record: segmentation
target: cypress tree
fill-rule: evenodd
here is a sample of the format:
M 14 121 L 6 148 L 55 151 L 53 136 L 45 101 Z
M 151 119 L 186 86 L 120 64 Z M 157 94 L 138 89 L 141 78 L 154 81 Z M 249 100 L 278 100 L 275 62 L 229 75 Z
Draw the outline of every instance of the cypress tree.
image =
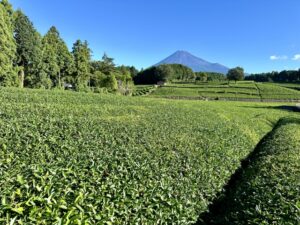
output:
M 24 78 L 26 81 L 26 86 L 33 86 L 33 82 L 34 78 L 37 74 L 35 70 L 38 66 L 40 60 L 41 54 L 41 40 L 40 36 L 27 16 L 21 11 L 17 10 L 14 15 L 15 18 L 14 23 L 14 35 L 16 42 L 17 46 L 17 50 L 16 65 L 18 66 L 19 72 L 20 87 L 24 87 Z
M 71 78 L 72 74 L 74 70 L 74 60 L 73 55 L 69 52 L 68 48 L 63 40 L 61 39 L 58 46 L 58 53 L 57 51 L 58 57 L 58 65 L 60 69 L 59 68 L 58 81 L 58 85 L 56 86 L 62 87 L 62 83 L 67 81 L 69 82 Z
M 79 90 L 87 88 L 89 84 L 90 78 L 90 68 L 91 50 L 89 49 L 87 41 L 83 42 L 79 40 L 77 40 L 74 44 L 72 54 L 73 52 L 75 68 L 74 75 L 76 89 Z
M 50 79 L 52 83 L 51 86 L 60 87 L 63 80 L 67 77 L 72 74 L 73 66 L 73 58 L 67 47 L 65 43 L 61 37 L 57 29 L 53 25 L 44 37 L 42 41 L 42 55 L 41 76 L 41 80 L 45 80 L 48 85 Z
M 7 0 L 2 0 L 0 3 L 0 26 L 1 30 L 0 35 L 0 50 L 1 48 L 0 55 L 0 86 L 16 86 L 18 82 L 15 70 L 13 63 L 16 56 L 16 46 L 13 34 L 13 12 L 12 7 Z

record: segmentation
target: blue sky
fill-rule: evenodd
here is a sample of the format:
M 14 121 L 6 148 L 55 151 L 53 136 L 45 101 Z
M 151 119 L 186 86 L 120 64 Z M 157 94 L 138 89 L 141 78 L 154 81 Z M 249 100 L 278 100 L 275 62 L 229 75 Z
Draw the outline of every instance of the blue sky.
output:
M 134 65 L 139 68 L 145 68 L 154 64 L 178 50 L 185 50 L 208 61 L 221 63 L 229 67 L 242 66 L 248 72 L 263 72 L 275 70 L 292 69 L 300 68 L 300 0 L 187 0 L 183 1 L 177 0 L 55 0 L 48 1 L 40 0 L 10 0 L 15 8 L 20 8 L 30 17 L 38 31 L 45 35 L 50 26 L 55 25 L 70 48 L 76 39 L 87 40 L 93 51 L 93 59 L 100 59 L 104 52 L 115 59 L 116 64 Z

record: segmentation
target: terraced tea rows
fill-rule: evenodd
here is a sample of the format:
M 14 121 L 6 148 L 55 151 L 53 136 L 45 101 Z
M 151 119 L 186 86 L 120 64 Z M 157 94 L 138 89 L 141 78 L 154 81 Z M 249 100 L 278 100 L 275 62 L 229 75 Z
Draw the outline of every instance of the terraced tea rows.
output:
M 139 85 L 137 86 L 136 87 L 136 88 L 133 93 L 132 96 L 141 96 L 151 94 L 151 91 L 152 93 L 155 89 L 154 85 Z
M 159 88 L 150 95 L 156 97 L 183 98 L 197 98 L 201 99 L 205 98 L 212 99 L 224 99 L 233 100 L 238 99 L 243 100 L 243 99 L 263 101 L 282 100 L 300 100 L 300 92 L 291 88 L 285 87 L 279 85 L 268 83 L 241 82 L 236 84 L 234 83 L 221 83 L 217 84 L 203 83 L 196 83 L 198 84 L 188 83 L 190 84 L 178 83 L 170 84 L 166 86 Z
M 240 164 L 240 160 L 246 157 L 254 148 L 257 142 L 269 131 L 279 118 L 298 114 L 277 109 L 277 104 L 180 101 L 120 96 L 34 90 L 0 89 L 0 194 L 1 198 L 0 211 L 0 224 L 59 224 L 167 224 L 190 224 L 196 221 L 200 213 L 204 212 L 224 185 Z
M 285 87 L 281 87 L 277 85 L 271 84 L 257 84 L 258 88 L 259 88 L 262 99 L 300 99 L 299 94 L 300 96 L 300 92 L 296 90 L 294 90 L 290 88 Z

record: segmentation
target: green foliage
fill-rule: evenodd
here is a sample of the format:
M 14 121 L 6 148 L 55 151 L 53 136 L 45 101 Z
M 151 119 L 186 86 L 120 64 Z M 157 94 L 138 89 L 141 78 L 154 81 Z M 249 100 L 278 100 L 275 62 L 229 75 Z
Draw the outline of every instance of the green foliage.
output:
M 75 68 L 73 76 L 74 76 L 75 85 L 77 90 L 81 90 L 87 88 L 90 81 L 91 74 L 90 73 L 90 68 L 91 50 L 89 49 L 87 41 L 83 42 L 81 40 L 77 40 L 74 44 L 72 54 L 73 52 Z
M 108 56 L 105 52 L 102 58 L 102 61 L 100 69 L 100 71 L 107 75 L 109 75 L 115 72 L 115 65 L 113 61 L 114 61 L 114 59 L 109 57 Z
M 100 71 L 95 71 L 91 73 L 91 77 L 90 82 L 91 87 L 101 87 L 103 83 L 103 81 L 106 77 L 106 75 Z
M 195 72 L 196 80 L 203 82 L 210 81 L 208 82 L 215 81 L 222 81 L 226 80 L 226 76 L 225 78 L 224 74 L 211 72 Z
M 118 87 L 117 79 L 116 79 L 114 75 L 107 75 L 109 76 L 105 76 L 105 78 L 101 81 L 101 85 L 99 86 L 104 87 L 113 92 L 117 91 Z
M 0 86 L 17 86 L 18 82 L 16 70 L 13 66 L 13 63 L 16 57 L 16 44 L 13 35 L 13 17 L 12 13 L 13 13 L 12 7 L 7 0 L 2 0 L 0 3 L 0 60 Z
M 52 81 L 52 86 L 57 87 L 62 87 L 62 81 L 70 79 L 69 77 L 71 76 L 74 68 L 73 58 L 64 42 L 61 38 L 58 31 L 55 27 L 51 27 L 47 34 L 43 37 L 42 44 L 43 44 L 42 51 L 43 52 L 42 57 L 42 61 L 40 69 L 41 77 L 40 82 L 42 82 L 42 78 L 46 75 L 47 79 Z
M 256 74 L 252 74 L 244 78 L 247 80 L 252 80 L 258 82 L 278 82 L 283 83 L 287 82 L 294 83 L 298 82 L 299 84 L 300 78 L 300 70 L 284 70 L 280 72 L 272 71 L 274 72 L 272 72 Z
M 72 77 L 75 69 L 74 64 L 74 60 L 73 55 L 69 52 L 68 48 L 64 42 L 64 41 L 61 40 L 59 43 L 58 49 L 58 65 L 60 69 L 58 76 L 58 80 L 56 82 L 57 85 L 55 86 L 62 87 L 64 82 L 69 82 L 70 84 L 73 80 Z
M 240 67 L 235 67 L 237 68 L 230 69 L 227 74 L 227 79 L 230 80 L 239 81 L 244 79 L 244 69 Z
M 240 164 L 240 160 L 246 157 L 265 133 L 272 129 L 272 123 L 290 112 L 269 108 L 277 104 L 218 102 L 174 101 L 136 97 L 132 98 L 112 95 L 100 95 L 84 93 L 1 88 L 0 93 L 0 197 L 0 224 L 7 224 L 15 222 L 21 224 L 173 224 L 190 224 L 196 221 L 200 213 L 206 211 L 208 206 Z
M 135 67 L 130 67 L 122 66 L 116 67 L 113 61 L 113 59 L 104 54 L 101 61 L 93 61 L 90 63 L 91 67 L 91 87 L 96 88 L 105 88 L 112 92 L 116 92 L 120 93 L 124 95 L 129 95 L 132 93 L 134 85 L 132 81 L 132 72 L 134 72 Z
M 35 85 L 35 87 L 43 87 L 47 86 L 48 83 L 51 83 L 49 88 L 50 88 L 54 85 L 53 81 L 56 79 L 59 72 L 59 67 L 57 63 L 57 56 L 55 52 L 55 50 L 51 44 L 46 42 L 44 38 L 43 40 L 42 55 L 41 63 L 39 69 L 39 76 L 38 81 Z
M 186 80 L 186 81 L 195 79 L 195 75 L 193 71 L 190 68 L 180 64 L 170 64 L 172 65 L 167 65 L 171 68 L 172 72 L 170 75 L 172 80 L 176 79 L 177 80 Z
M 94 93 L 104 94 L 108 94 L 109 92 L 107 88 L 103 88 L 98 87 L 94 88 Z
M 217 212 L 211 214 L 207 220 L 207 224 L 228 224 L 232 225 L 253 224 L 299 224 L 300 212 L 300 185 L 299 181 L 300 171 L 300 120 L 286 119 L 280 121 L 275 130 L 264 139 L 257 148 L 249 161 L 249 165 L 241 171 L 237 181 L 229 188 L 225 197 L 219 201 Z
M 208 78 L 208 74 L 204 72 L 197 72 L 199 73 L 195 73 L 196 77 L 196 81 L 206 82 Z
M 172 70 L 171 66 L 167 65 L 161 65 L 156 68 L 154 76 L 158 78 L 158 83 L 159 81 L 166 82 L 168 81 L 168 77 L 170 77 L 173 73 L 173 68 Z
M 137 76 L 139 72 L 140 71 L 133 66 L 129 66 L 131 67 L 126 67 L 129 69 L 131 77 L 133 78 Z
M 34 86 L 35 88 L 46 89 L 51 89 L 53 85 L 53 83 L 51 79 L 50 79 L 48 75 L 45 71 L 41 70 L 38 75 L 38 76 L 34 82 Z
M 17 52 L 16 63 L 20 69 L 19 73 L 20 87 L 23 87 L 25 81 L 25 85 L 30 87 L 34 86 L 32 79 L 33 74 L 35 76 L 39 75 L 34 70 L 38 68 L 41 56 L 41 39 L 39 35 L 35 29 L 32 23 L 26 15 L 24 15 L 22 11 L 18 10 L 14 13 L 14 36 L 16 41 L 17 47 Z
M 134 82 L 137 84 L 156 84 L 161 81 L 165 82 L 173 80 L 192 80 L 196 77 L 195 76 L 194 72 L 189 68 L 180 64 L 163 64 L 165 65 L 155 66 L 151 67 L 145 70 L 140 71 L 136 77 L 134 77 Z

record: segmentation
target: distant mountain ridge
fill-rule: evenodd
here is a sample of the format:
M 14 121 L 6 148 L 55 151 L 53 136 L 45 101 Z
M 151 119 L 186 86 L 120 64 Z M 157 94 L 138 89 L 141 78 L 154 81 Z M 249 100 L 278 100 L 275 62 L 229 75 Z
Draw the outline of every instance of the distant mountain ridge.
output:
M 198 57 L 197 57 L 186 51 L 177 51 L 171 55 L 163 60 L 156 64 L 154 65 L 156 66 L 164 64 L 181 64 L 186 66 L 190 68 L 195 72 L 213 72 L 225 74 L 228 72 L 229 68 L 221 64 L 217 63 L 212 63 Z

